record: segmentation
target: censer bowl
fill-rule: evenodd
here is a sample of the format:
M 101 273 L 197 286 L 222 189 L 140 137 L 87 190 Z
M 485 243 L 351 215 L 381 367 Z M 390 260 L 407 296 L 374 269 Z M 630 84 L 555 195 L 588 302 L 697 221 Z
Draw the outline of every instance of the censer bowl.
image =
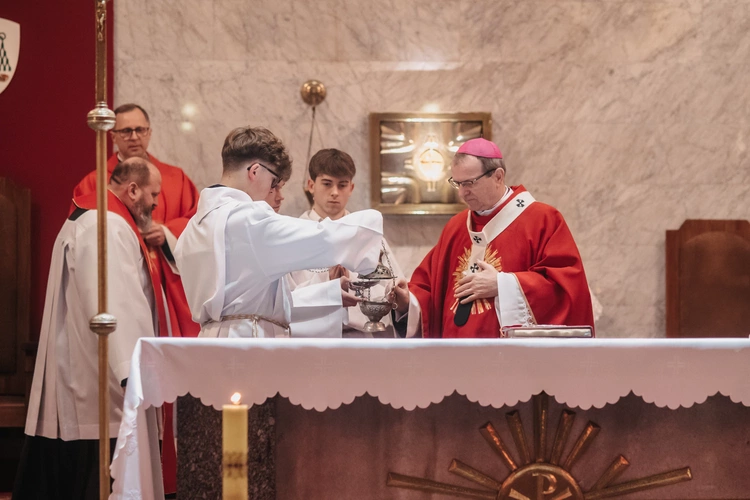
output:
M 369 333 L 386 331 L 386 327 L 380 320 L 392 310 L 392 303 L 384 301 L 373 301 L 365 300 L 359 303 L 360 308 L 364 315 L 368 317 L 369 321 L 364 325 L 364 331 Z

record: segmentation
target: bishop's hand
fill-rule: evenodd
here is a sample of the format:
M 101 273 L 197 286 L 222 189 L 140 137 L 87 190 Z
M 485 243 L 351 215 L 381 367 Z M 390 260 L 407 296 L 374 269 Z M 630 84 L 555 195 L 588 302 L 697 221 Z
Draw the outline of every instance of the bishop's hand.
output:
M 498 271 L 491 265 L 483 261 L 476 262 L 480 268 L 479 272 L 471 273 L 457 282 L 459 286 L 455 289 L 454 296 L 462 298 L 460 304 L 465 304 L 478 299 L 486 298 L 495 298 L 498 294 L 497 277 Z
M 408 287 L 408 283 L 404 277 L 397 279 L 395 287 L 394 286 L 387 295 L 389 302 L 395 303 L 395 308 L 398 313 L 401 314 L 408 312 L 410 297 Z

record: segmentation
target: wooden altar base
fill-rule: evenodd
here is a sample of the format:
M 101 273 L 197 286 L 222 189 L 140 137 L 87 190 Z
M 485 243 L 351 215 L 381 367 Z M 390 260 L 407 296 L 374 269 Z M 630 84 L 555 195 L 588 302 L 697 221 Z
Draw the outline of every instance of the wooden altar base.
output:
M 456 394 L 426 408 L 409 411 L 390 407 L 367 395 L 335 410 L 308 411 L 280 397 L 250 411 L 251 458 L 249 463 L 251 499 L 308 500 L 352 499 L 356 500 L 379 499 L 418 500 L 451 498 L 447 496 L 386 487 L 386 474 L 394 472 L 477 489 L 477 485 L 448 472 L 450 461 L 457 459 L 502 482 L 510 473 L 477 430 L 491 421 L 516 461 L 519 457 L 505 415 L 518 409 L 532 455 L 534 445 L 532 401 L 498 409 L 478 405 Z M 612 405 L 587 410 L 569 409 L 577 415 L 562 456 L 564 461 L 589 419 L 601 428 L 588 450 L 569 470 L 585 492 L 592 486 L 607 467 L 621 453 L 630 463 L 629 467 L 614 484 L 690 466 L 693 480 L 619 498 L 642 499 L 750 499 L 750 409 L 719 395 L 708 398 L 705 403 L 675 410 L 656 407 L 631 394 Z M 220 413 L 189 397 L 179 400 L 178 437 L 178 498 L 221 498 L 220 452 Z M 563 406 L 549 398 L 547 445 L 548 457 Z

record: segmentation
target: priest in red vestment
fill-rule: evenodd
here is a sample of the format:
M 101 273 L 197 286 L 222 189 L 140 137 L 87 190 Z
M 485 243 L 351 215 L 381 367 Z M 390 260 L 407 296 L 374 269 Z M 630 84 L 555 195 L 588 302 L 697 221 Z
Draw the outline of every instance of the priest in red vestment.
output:
M 147 112 L 137 104 L 125 104 L 115 109 L 116 119 L 115 128 L 112 132 L 112 138 L 119 151 L 108 160 L 107 168 L 110 175 L 119 161 L 133 157 L 142 157 L 155 165 L 162 175 L 162 191 L 158 207 L 154 210 L 152 227 L 143 232 L 143 236 L 150 249 L 151 256 L 158 260 L 170 318 L 170 336 L 196 337 L 201 327 L 193 322 L 179 276 L 174 265 L 172 251 L 177 240 L 197 208 L 198 192 L 193 183 L 180 168 L 163 163 L 147 152 L 151 136 L 150 122 Z M 76 197 L 95 192 L 96 171 L 88 174 L 76 187 L 74 191 Z
M 147 244 L 151 258 L 156 264 L 167 305 L 169 321 L 167 330 L 160 332 L 160 336 L 187 337 L 197 337 L 201 326 L 193 321 L 179 274 L 174 262 L 173 250 L 179 237 L 196 210 L 198 199 L 198 191 L 192 182 L 180 168 L 162 162 L 147 152 L 151 136 L 150 120 L 147 111 L 140 106 L 132 103 L 122 105 L 115 109 L 116 122 L 111 136 L 118 150 L 108 161 L 107 168 L 109 176 L 119 162 L 134 157 L 140 157 L 149 161 L 160 171 L 162 178 L 162 189 L 159 203 L 152 215 L 153 223 L 150 228 L 142 231 L 143 238 Z M 164 446 L 165 469 L 164 474 L 166 492 L 176 491 L 176 462 L 173 458 L 173 446 Z M 92 171 L 74 189 L 74 198 L 96 192 L 96 172 Z M 165 414 L 165 436 L 171 436 L 171 404 L 164 406 Z
M 560 212 L 550 206 L 537 201 L 523 186 L 505 186 L 505 165 L 499 148 L 492 142 L 480 138 L 468 141 L 459 148 L 452 162 L 450 183 L 469 208 L 455 216 L 447 223 L 437 243 L 414 272 L 410 282 L 401 281 L 394 290 L 397 307 L 396 316 L 402 335 L 435 338 L 461 338 L 500 337 L 502 327 L 543 325 L 594 326 L 592 303 L 579 251 Z

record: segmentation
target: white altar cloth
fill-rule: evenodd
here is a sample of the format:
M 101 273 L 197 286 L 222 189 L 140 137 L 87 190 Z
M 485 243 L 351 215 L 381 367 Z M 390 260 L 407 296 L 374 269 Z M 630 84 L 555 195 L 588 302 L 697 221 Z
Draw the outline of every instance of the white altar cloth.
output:
M 149 409 L 188 393 L 219 410 L 235 391 L 242 394 L 242 402 L 258 404 L 277 394 L 289 398 L 291 403 L 320 411 L 337 408 L 366 393 L 395 408 L 424 408 L 455 392 L 484 406 L 498 407 L 527 401 L 542 390 L 563 404 L 584 409 L 612 404 L 632 392 L 646 402 L 673 409 L 700 403 L 718 392 L 750 407 L 750 339 L 288 339 L 223 339 L 142 338 L 135 347 L 126 392 L 122 422 L 111 469 L 114 480 L 113 499 L 163 499 L 155 420 Z

